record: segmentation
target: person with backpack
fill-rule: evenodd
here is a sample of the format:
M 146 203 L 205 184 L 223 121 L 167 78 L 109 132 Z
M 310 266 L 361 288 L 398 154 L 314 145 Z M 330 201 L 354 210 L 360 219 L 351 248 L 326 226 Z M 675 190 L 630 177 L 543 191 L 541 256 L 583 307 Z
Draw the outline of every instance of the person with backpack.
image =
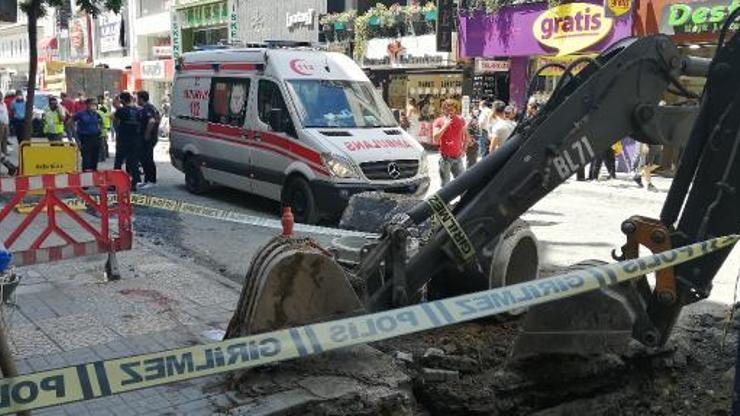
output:
M 103 119 L 97 111 L 97 104 L 95 98 L 88 98 L 85 102 L 86 106 L 85 110 L 77 112 L 73 118 L 81 145 L 82 161 L 82 171 L 97 170 L 100 152 L 101 134 L 103 127 Z
M 137 92 L 137 99 L 140 109 L 141 131 L 143 135 L 143 146 L 141 154 L 141 164 L 144 171 L 144 183 L 140 189 L 145 189 L 156 185 L 157 179 L 157 171 L 154 159 L 154 149 L 158 140 L 159 125 L 161 121 L 161 116 L 156 107 L 149 102 L 150 97 L 147 91 L 142 90 Z

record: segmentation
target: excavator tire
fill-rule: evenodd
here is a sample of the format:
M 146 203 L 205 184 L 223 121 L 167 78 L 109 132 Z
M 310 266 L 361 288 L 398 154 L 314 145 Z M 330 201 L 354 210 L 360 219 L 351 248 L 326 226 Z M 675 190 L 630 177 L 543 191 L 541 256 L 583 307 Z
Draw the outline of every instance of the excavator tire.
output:
M 467 268 L 462 273 L 453 267 L 448 267 L 437 275 L 429 284 L 427 290 L 427 298 L 432 299 L 445 298 L 471 292 L 490 289 L 537 279 L 539 275 L 539 258 L 538 241 L 526 221 L 516 220 L 503 234 L 498 240 L 492 242 L 479 253 L 479 260 L 488 268 L 483 270 L 483 274 Z M 519 315 L 526 310 L 518 310 L 493 318 L 497 320 L 503 319 L 508 320 L 511 315 Z
M 335 262 L 329 253 L 325 251 L 312 240 L 276 237 L 261 249 L 256 255 L 246 276 L 238 304 L 226 332 L 225 338 L 232 338 L 342 317 L 362 312 L 363 308 L 357 295 L 351 287 L 341 266 Z

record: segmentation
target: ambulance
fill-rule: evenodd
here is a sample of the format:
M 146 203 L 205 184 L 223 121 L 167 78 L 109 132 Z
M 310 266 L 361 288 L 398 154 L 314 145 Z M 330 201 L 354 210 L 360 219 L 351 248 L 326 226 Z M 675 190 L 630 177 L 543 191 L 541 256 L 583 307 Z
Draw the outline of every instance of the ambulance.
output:
M 419 196 L 425 194 L 429 186 L 428 167 L 422 146 L 402 129 L 363 71 L 348 56 L 305 47 L 269 46 L 260 47 L 217 49 L 187 53 L 177 62 L 171 102 L 170 127 L 170 155 L 173 166 L 184 173 L 187 190 L 197 194 L 205 193 L 213 185 L 222 185 L 278 201 L 292 209 L 297 221 L 307 223 L 340 216 L 353 194 L 368 191 L 381 191 Z

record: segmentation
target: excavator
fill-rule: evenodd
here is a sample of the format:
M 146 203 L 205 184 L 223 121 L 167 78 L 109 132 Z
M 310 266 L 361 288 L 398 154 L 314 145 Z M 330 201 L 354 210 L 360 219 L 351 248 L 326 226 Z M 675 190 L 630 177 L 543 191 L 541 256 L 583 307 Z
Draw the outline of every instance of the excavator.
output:
M 740 233 L 740 76 L 740 34 L 728 35 L 729 27 L 740 15 L 739 8 L 729 15 L 719 35 L 716 55 L 711 59 L 683 55 L 669 37 L 662 35 L 622 39 L 595 58 L 581 58 L 566 67 L 548 102 L 531 118 L 521 121 L 504 145 L 428 198 L 385 223 L 379 236 L 339 238 L 328 248 L 306 238 L 275 238 L 257 254 L 246 277 L 238 306 L 225 336 L 234 337 L 396 307 L 538 278 L 537 242 L 519 217 L 621 138 L 629 136 L 641 142 L 683 147 L 682 156 L 659 218 L 631 216 L 620 225 L 627 239 L 614 259 L 638 258 L 641 247 L 656 253 L 719 236 Z M 531 308 L 525 314 L 512 356 L 524 358 L 541 354 L 568 354 L 587 355 L 624 351 L 634 339 L 648 348 L 663 348 L 683 306 L 708 298 L 714 277 L 730 252 L 729 248 L 639 279 Z M 682 85 L 680 77 L 706 77 L 703 94 L 699 97 Z M 662 105 L 665 93 L 700 101 L 694 108 Z M 432 218 L 445 226 L 433 228 L 429 238 L 422 239 L 418 230 Z M 684 143 L 678 138 L 677 130 L 686 131 Z M 573 68 L 586 65 L 575 74 Z M 692 128 L 682 127 L 692 120 Z

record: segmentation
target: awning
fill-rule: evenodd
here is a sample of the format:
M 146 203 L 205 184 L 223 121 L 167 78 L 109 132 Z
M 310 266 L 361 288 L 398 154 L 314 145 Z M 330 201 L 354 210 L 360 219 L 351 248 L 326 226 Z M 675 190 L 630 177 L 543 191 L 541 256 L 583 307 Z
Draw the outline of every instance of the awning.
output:
M 54 50 L 58 49 L 58 41 L 56 37 L 48 37 L 43 39 L 38 43 L 38 47 L 41 49 L 50 50 Z

